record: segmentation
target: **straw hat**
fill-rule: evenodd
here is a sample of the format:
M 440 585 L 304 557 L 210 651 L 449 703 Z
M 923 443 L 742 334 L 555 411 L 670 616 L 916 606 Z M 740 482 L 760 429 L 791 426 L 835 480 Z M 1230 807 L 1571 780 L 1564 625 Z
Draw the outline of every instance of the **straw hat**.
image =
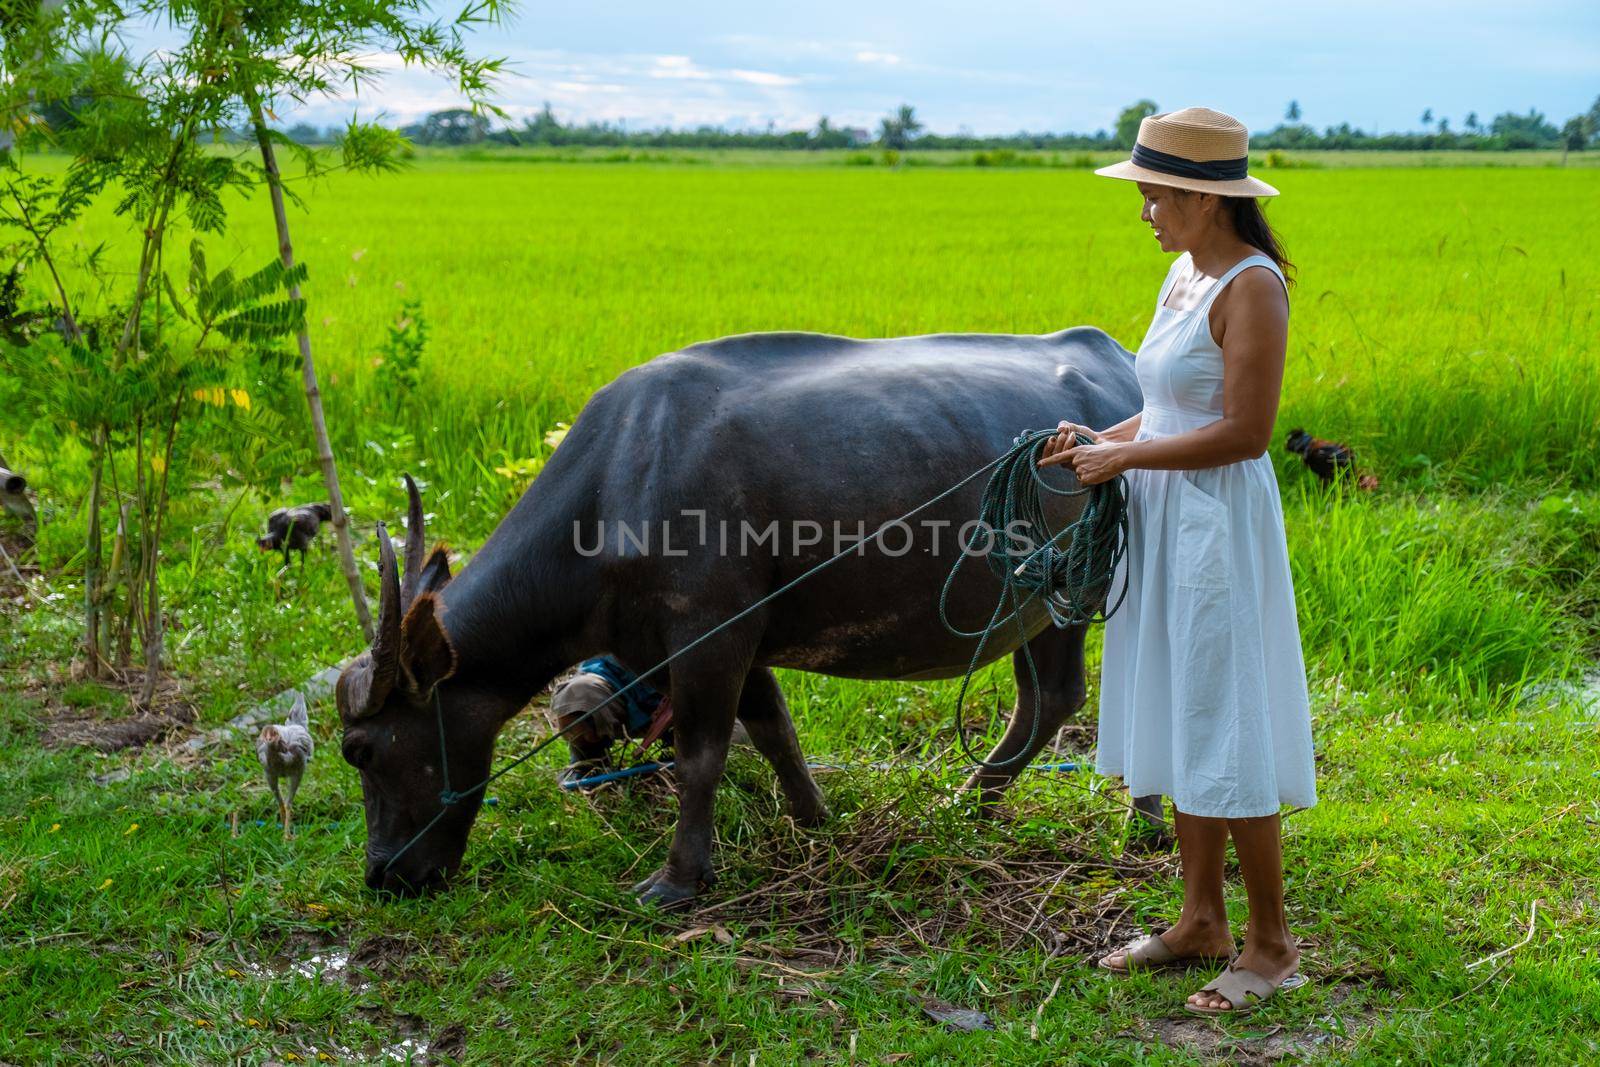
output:
M 1207 108 L 1195 107 L 1148 116 L 1142 120 L 1130 160 L 1097 169 L 1094 174 L 1228 196 L 1276 196 L 1279 190 L 1247 174 L 1248 131 L 1244 125 L 1231 116 Z

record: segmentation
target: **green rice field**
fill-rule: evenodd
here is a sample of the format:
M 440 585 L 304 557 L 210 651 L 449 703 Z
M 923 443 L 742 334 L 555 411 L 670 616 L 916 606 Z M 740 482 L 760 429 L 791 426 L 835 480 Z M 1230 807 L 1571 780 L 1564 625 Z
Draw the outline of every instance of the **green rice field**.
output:
M 244 496 L 196 484 L 176 500 L 165 569 L 178 726 L 140 746 L 103 743 L 130 714 L 125 692 L 72 677 L 85 458 L 0 410 L 0 450 L 40 488 L 42 524 L 30 594 L 0 578 L 0 1062 L 219 1062 L 972 1063 L 1580 1063 L 1600 1059 L 1600 221 L 1600 167 L 1466 166 L 1416 155 L 1406 166 L 1320 164 L 1264 172 L 1283 193 L 1267 210 L 1299 268 L 1275 445 L 1312 698 L 1320 803 L 1285 820 L 1288 910 L 1310 982 L 1243 1020 L 1196 1020 L 1181 1009 L 1207 972 L 1119 980 L 1093 968 L 1094 956 L 1177 918 L 1176 856 L 1129 851 L 1126 810 L 1113 786 L 1089 774 L 1024 776 L 998 825 L 947 805 L 963 764 L 951 730 L 954 683 L 862 683 L 780 671 L 807 755 L 845 768 L 818 776 L 835 815 L 817 832 L 787 823 L 766 765 L 738 752 L 718 800 L 719 884 L 688 913 L 641 912 L 626 887 L 660 863 L 675 813 L 670 776 L 570 795 L 555 788 L 556 751 L 496 785 L 453 889 L 418 901 L 379 900 L 361 885 L 362 806 L 357 774 L 340 760 L 332 700 L 311 709 L 319 750 L 295 811 L 299 837 L 282 841 L 249 743 L 235 738 L 192 752 L 183 742 L 362 648 L 330 546 L 285 572 L 251 540 L 273 505 L 324 497 L 307 434 L 300 477 Z M 296 182 L 307 208 L 293 217 L 331 426 L 364 562 L 373 563 L 372 523 L 401 515 L 405 470 L 425 482 L 432 531 L 468 556 L 491 531 L 592 392 L 627 368 L 695 341 L 755 330 L 814 330 L 863 337 L 945 332 L 1041 333 L 1092 323 L 1136 349 L 1168 262 L 1140 218 L 1137 190 L 1077 167 L 853 166 L 787 156 L 622 163 L 433 153 L 399 174 Z M 1351 445 L 1376 489 L 1324 488 L 1281 443 L 1296 426 Z M 404 314 L 427 327 L 420 382 L 407 393 L 384 388 L 375 366 L 390 325 Z M 273 252 L 265 199 L 232 204 L 236 240 L 211 254 L 253 268 Z M 1056 742 L 1063 761 L 1091 751 L 1101 638 L 1091 630 L 1089 703 Z M 953 1032 L 922 1011 L 934 999 L 984 1012 L 994 1029 Z M 1009 669 L 981 674 L 979 706 L 1009 705 Z M 98 216 L 70 236 L 84 250 L 120 231 Z M 514 723 L 507 754 L 546 730 L 536 713 Z M 1230 900 L 1242 935 L 1243 889 L 1230 866 Z

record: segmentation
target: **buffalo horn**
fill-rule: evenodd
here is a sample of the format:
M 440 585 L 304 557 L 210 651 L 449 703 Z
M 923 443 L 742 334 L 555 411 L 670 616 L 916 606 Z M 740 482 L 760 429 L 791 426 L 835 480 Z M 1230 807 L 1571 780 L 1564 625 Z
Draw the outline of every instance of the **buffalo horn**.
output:
M 377 632 L 371 650 L 372 677 L 365 706 L 359 712 L 360 716 L 372 715 L 380 710 L 400 678 L 401 616 L 399 578 L 393 547 L 384 523 L 378 522 L 376 531 L 380 550 L 380 608 Z
M 407 534 L 405 544 L 404 573 L 400 586 L 399 610 L 402 616 L 408 611 L 417 591 L 418 580 L 425 561 L 425 538 L 423 508 L 419 491 L 412 477 L 407 473 L 404 478 L 408 494 L 408 511 Z

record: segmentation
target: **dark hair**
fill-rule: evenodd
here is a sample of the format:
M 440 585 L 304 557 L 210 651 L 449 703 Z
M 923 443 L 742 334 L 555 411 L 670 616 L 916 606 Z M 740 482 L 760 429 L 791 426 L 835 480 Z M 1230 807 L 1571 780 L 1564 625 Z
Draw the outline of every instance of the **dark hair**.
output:
M 1231 196 L 1224 198 L 1231 210 L 1231 217 L 1236 233 L 1246 243 L 1260 249 L 1277 264 L 1289 284 L 1293 285 L 1295 280 L 1292 273 L 1296 268 L 1285 252 L 1281 242 L 1269 223 L 1257 198 L 1250 196 Z

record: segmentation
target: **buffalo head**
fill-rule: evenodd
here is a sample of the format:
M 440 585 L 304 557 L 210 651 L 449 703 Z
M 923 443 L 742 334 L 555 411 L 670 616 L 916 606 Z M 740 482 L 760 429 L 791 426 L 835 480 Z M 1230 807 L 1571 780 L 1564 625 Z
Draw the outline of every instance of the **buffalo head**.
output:
M 500 699 L 457 677 L 458 656 L 447 626 L 442 594 L 451 577 L 446 551 L 441 544 L 425 559 L 422 503 L 415 483 L 408 475 L 409 514 L 403 577 L 399 571 L 387 530 L 379 523 L 381 587 L 379 619 L 373 645 L 345 668 L 337 683 L 336 696 L 343 731 L 342 755 L 360 773 L 367 826 L 366 883 L 372 887 L 411 895 L 443 882 L 459 866 L 482 795 L 480 790 L 445 804 L 447 765 L 449 789 L 468 790 L 486 777 L 504 712 Z M 443 817 L 423 833 L 443 809 Z

